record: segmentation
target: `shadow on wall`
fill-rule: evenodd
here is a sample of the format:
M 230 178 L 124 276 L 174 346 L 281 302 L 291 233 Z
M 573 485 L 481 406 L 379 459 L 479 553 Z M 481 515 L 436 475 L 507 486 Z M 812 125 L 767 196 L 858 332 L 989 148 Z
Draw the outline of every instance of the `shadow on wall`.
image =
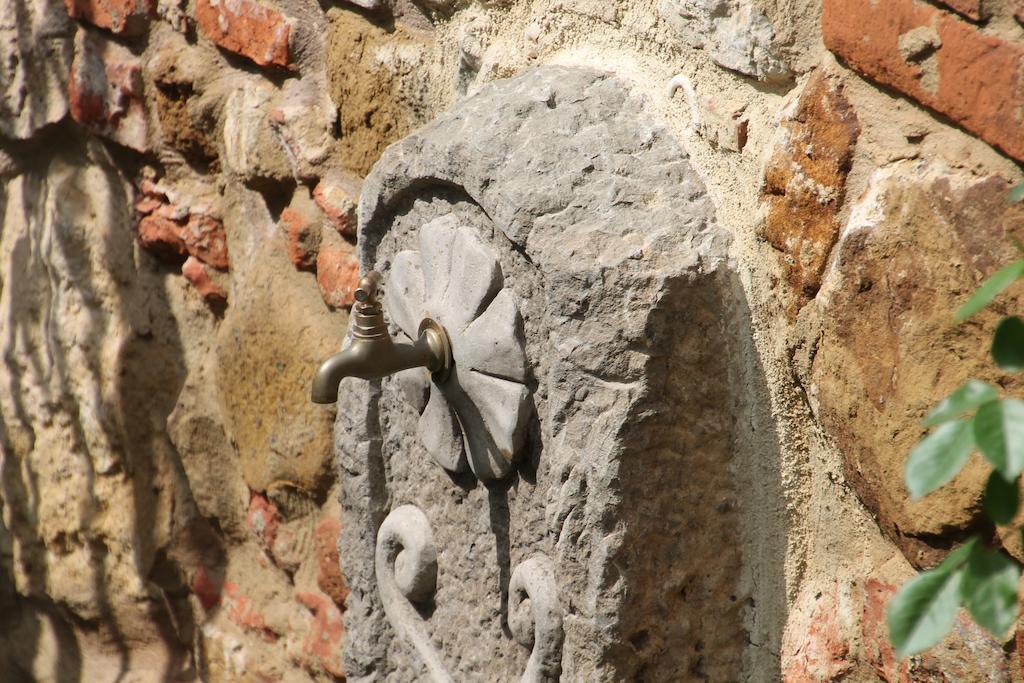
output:
M 63 125 L 33 143 L 33 149 L 60 150 L 50 155 L 35 155 L 36 162 L 0 188 L 0 215 L 4 216 L 0 247 L 0 382 L 0 501 L 3 505 L 0 640 L 0 668 L 26 680 L 79 681 L 99 675 L 117 681 L 131 668 L 160 669 L 160 681 L 193 674 L 188 653 L 195 635 L 181 557 L 202 558 L 206 566 L 221 566 L 223 553 L 217 533 L 197 513 L 179 457 L 166 433 L 166 423 L 185 377 L 180 336 L 163 287 L 169 271 L 135 248 L 130 189 L 107 152 L 99 143 L 80 143 Z
M 784 566 L 787 530 L 783 500 L 778 439 L 769 411 L 766 380 L 751 338 L 750 311 L 736 273 L 722 268 L 716 277 L 681 283 L 662 300 L 646 334 L 653 344 L 651 361 L 665 366 L 650 376 L 662 380 L 637 407 L 624 442 L 630 445 L 619 470 L 623 500 L 622 525 L 632 529 L 615 562 L 627 591 L 615 667 L 620 680 L 740 680 L 746 672 L 757 680 L 781 679 L 779 652 L 786 619 Z M 684 337 L 672 340 L 679 320 L 686 320 Z M 619 574 L 608 578 L 609 586 L 620 580 Z

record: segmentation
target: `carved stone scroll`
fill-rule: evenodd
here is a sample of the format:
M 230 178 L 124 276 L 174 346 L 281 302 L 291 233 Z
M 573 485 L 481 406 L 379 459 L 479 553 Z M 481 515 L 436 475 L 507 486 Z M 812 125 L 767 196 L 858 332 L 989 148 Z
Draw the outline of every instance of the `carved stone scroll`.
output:
M 389 622 L 400 638 L 413 646 L 434 682 L 443 683 L 453 681 L 444 666 L 441 656 L 433 647 L 423 619 L 412 604 L 428 603 L 433 597 L 436 589 L 437 571 L 437 556 L 429 522 L 423 511 L 412 505 L 403 505 L 392 511 L 385 519 L 378 532 L 375 557 L 376 577 L 383 606 Z
M 522 645 L 531 649 L 530 657 L 521 680 L 525 683 L 544 683 L 558 680 L 561 672 L 561 659 L 563 639 L 562 610 L 558 597 L 558 591 L 553 565 L 547 556 L 537 555 L 521 563 L 512 572 L 509 587 L 508 623 L 513 636 Z

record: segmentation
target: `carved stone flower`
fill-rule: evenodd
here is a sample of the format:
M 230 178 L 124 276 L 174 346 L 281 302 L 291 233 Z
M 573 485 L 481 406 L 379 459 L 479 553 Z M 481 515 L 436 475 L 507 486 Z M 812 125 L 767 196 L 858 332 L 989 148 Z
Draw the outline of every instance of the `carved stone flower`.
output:
M 524 441 L 529 415 L 529 392 L 525 384 L 527 373 L 521 319 L 511 290 L 504 287 L 504 276 L 491 248 L 482 241 L 474 228 L 463 226 L 451 215 L 428 222 L 419 232 L 419 251 L 404 250 L 394 257 L 387 289 L 389 314 L 405 336 L 413 340 L 424 317 L 433 318 L 448 331 L 455 363 L 449 378 L 439 385 L 429 381 L 429 398 L 423 404 L 423 389 L 426 376 L 421 370 L 406 371 L 398 377 L 420 414 L 418 436 L 439 465 L 453 472 L 465 471 L 467 465 L 479 479 L 486 481 L 501 478 L 510 471 L 516 455 Z

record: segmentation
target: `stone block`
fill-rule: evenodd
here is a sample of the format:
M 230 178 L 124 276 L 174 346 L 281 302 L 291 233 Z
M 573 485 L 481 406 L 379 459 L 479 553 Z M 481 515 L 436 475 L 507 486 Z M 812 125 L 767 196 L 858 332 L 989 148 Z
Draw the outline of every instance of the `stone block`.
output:
M 916 567 L 929 566 L 945 555 L 950 543 L 966 536 L 983 518 L 980 502 L 989 468 L 976 456 L 952 483 L 919 500 L 910 500 L 902 480 L 906 456 L 926 432 L 919 422 L 936 403 L 970 377 L 1000 382 L 1011 395 L 1024 388 L 1020 380 L 1000 375 L 987 354 L 997 312 L 986 310 L 966 325 L 953 326 L 952 314 L 983 280 L 1014 257 L 1007 237 L 1024 235 L 1024 208 L 1005 206 L 1009 183 L 998 177 L 981 178 L 922 163 L 902 162 L 876 172 L 851 212 L 818 299 L 823 305 L 824 328 L 813 361 L 809 393 L 824 429 L 841 451 L 846 479 L 884 532 Z M 1021 310 L 1019 290 L 1003 298 L 1009 310 Z
M 826 46 L 853 69 L 882 84 L 893 88 L 951 119 L 959 125 L 1018 160 L 1024 160 L 1024 137 L 1019 133 L 1024 126 L 1024 80 L 1018 76 L 1024 66 L 1024 45 L 984 33 L 954 15 L 917 0 L 891 0 L 880 12 L 877 4 L 869 0 L 825 0 L 823 5 L 822 30 Z
M 734 480 L 728 334 L 737 287 L 729 272 L 728 234 L 717 225 L 704 185 L 677 141 L 648 118 L 625 82 L 596 71 L 549 66 L 490 83 L 420 130 L 389 148 L 364 182 L 359 211 L 359 256 L 364 268 L 385 274 L 384 299 L 392 321 L 405 334 L 423 310 L 445 314 L 455 341 L 490 310 L 518 312 L 486 342 L 462 346 L 452 377 L 429 388 L 449 399 L 476 368 L 497 382 L 524 386 L 527 408 L 523 444 L 507 453 L 512 465 L 487 485 L 482 469 L 451 473 L 414 433 L 430 406 L 410 397 L 403 376 L 370 383 L 349 377 L 340 385 L 336 450 L 341 477 L 342 530 L 339 548 L 349 589 L 344 654 L 348 677 L 511 680 L 593 680 L 684 680 L 699 668 L 709 680 L 738 680 L 748 639 L 736 590 L 741 561 L 739 548 L 719 541 L 737 534 L 735 507 L 708 505 L 708 490 L 728 498 Z M 521 404 L 469 398 L 457 411 L 466 442 L 495 435 L 462 415 L 490 410 L 513 435 Z M 517 334 L 524 341 L 518 371 L 501 352 Z M 462 446 L 449 439 L 449 456 Z
M 278 10 L 260 0 L 197 0 L 195 8 L 196 24 L 203 35 L 219 47 L 247 58 L 260 66 L 291 67 L 290 40 L 293 21 Z
M 137 151 L 145 152 L 150 150 L 148 116 L 144 97 L 141 63 L 127 48 L 86 31 L 79 31 L 75 41 L 75 48 L 68 85 L 69 110 L 74 119 L 91 131 Z
M 754 3 L 747 0 L 661 0 L 658 6 L 659 15 L 673 27 L 687 45 L 694 48 L 707 49 L 713 61 L 720 66 L 761 81 L 782 81 L 791 78 L 791 70 L 776 41 L 775 30 L 767 17 Z
M 64 0 L 68 15 L 79 20 L 110 31 L 115 34 L 135 37 L 143 34 L 147 29 L 150 19 L 154 16 L 156 3 L 152 0 Z
M 302 180 L 311 180 L 319 177 L 334 148 L 333 132 L 337 117 L 336 108 L 327 96 L 325 87 L 316 79 L 293 80 L 286 81 L 269 115 L 269 122 L 285 150 L 295 178 Z
M 816 294 L 833 246 L 838 237 L 840 228 L 837 216 L 844 200 L 846 178 L 852 164 L 854 148 L 860 130 L 857 116 L 836 82 L 820 69 L 811 75 L 797 99 L 783 112 L 781 124 L 765 168 L 762 196 L 768 210 L 759 231 L 778 252 L 790 288 L 797 294 L 799 302 L 791 311 Z
M 313 196 L 316 203 L 328 218 L 339 234 L 348 239 L 354 239 L 357 222 L 357 208 L 361 184 L 358 179 L 335 171 L 330 172 L 321 179 L 314 189 Z
M 27 139 L 42 127 L 60 121 L 68 112 L 67 96 L 69 71 L 73 53 L 74 26 L 61 5 L 50 0 L 20 0 L 0 4 L 0 136 L 16 139 Z
M 269 117 L 275 95 L 275 89 L 263 79 L 251 77 L 238 77 L 232 81 L 234 85 L 226 95 L 223 111 L 223 159 L 227 170 L 247 182 L 271 180 L 276 182 L 292 178 L 292 166 L 273 129 Z

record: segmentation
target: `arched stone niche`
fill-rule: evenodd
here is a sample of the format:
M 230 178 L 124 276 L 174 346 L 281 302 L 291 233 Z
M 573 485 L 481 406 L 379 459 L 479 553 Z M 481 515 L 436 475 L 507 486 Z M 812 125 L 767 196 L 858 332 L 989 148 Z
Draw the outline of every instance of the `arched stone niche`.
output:
M 736 587 L 741 559 L 732 473 L 735 391 L 730 335 L 737 289 L 727 256 L 729 236 L 718 224 L 704 185 L 676 140 L 647 117 L 625 83 L 603 72 L 546 66 L 493 84 L 387 150 L 364 184 L 360 207 L 359 243 L 362 266 L 385 274 L 384 301 L 396 335 L 413 323 L 401 323 L 407 264 L 395 271 L 439 224 L 464 232 L 496 261 L 501 279 L 482 306 L 507 289 L 520 319 L 512 326 L 525 355 L 523 422 L 510 471 L 493 479 L 438 453 L 437 443 L 422 438 L 421 415 L 434 388 L 399 375 L 376 383 L 347 378 L 340 386 L 337 431 L 343 522 L 340 552 L 349 587 L 344 654 L 348 680 L 677 680 L 702 674 L 719 681 L 738 678 L 747 637 Z

